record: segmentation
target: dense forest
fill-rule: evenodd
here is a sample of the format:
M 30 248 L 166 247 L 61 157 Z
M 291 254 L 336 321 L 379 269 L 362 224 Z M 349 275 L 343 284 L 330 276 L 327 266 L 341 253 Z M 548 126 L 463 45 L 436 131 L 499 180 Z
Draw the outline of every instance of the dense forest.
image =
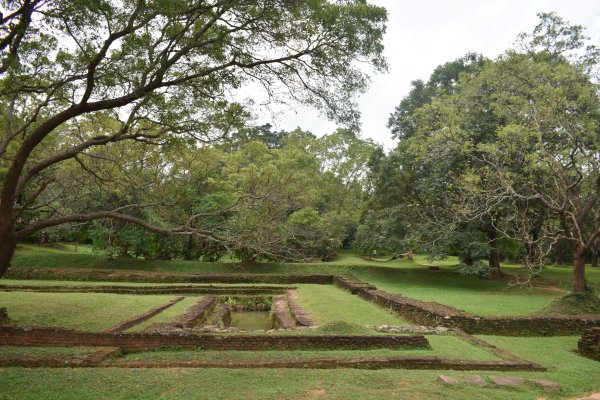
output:
M 388 126 L 398 145 L 390 151 L 361 136 L 355 97 L 369 84 L 365 63 L 375 72 L 387 71 L 381 42 L 386 20 L 386 10 L 360 1 L 332 3 L 320 0 L 309 2 L 265 1 L 171 2 L 83 2 L 30 0 L 6 9 L 0 32 L 0 181 L 0 274 L 6 272 L 18 241 L 70 241 L 90 244 L 107 255 L 216 261 L 227 255 L 242 262 L 328 260 L 342 247 L 352 247 L 368 255 L 375 251 L 397 257 L 420 252 L 434 257 L 459 256 L 461 272 L 499 278 L 503 260 L 522 263 L 533 272 L 547 263 L 573 263 L 573 292 L 585 292 L 585 263 L 597 264 L 600 251 L 600 102 L 598 86 L 600 54 L 588 41 L 581 26 L 571 25 L 555 14 L 540 14 L 540 24 L 518 37 L 515 46 L 493 60 L 472 52 L 435 68 L 428 81 L 416 80 L 389 118 Z M 251 82 L 262 87 L 272 101 L 289 101 L 315 107 L 340 125 L 339 129 L 319 138 L 301 128 L 282 132 L 269 124 L 259 125 L 249 106 L 235 100 L 235 92 Z

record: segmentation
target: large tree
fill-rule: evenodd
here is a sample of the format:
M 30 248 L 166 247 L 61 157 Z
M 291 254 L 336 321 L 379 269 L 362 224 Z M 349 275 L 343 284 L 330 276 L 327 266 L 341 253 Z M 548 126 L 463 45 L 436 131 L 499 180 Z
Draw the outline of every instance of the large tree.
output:
M 480 222 L 490 221 L 495 231 L 506 237 L 520 240 L 523 244 L 523 260 L 530 266 L 541 265 L 553 244 L 561 240 L 570 243 L 573 256 L 573 292 L 585 292 L 585 260 L 600 233 L 595 216 L 600 195 L 600 128 L 600 102 L 598 87 L 594 82 L 594 67 L 598 65 L 598 52 L 591 46 L 584 51 L 581 27 L 569 25 L 554 14 L 540 14 L 541 20 L 532 35 L 521 35 L 522 49 L 509 51 L 492 62 L 488 62 L 475 76 L 463 76 L 452 94 L 438 98 L 416 111 L 417 130 L 412 139 L 411 151 L 422 166 L 434 169 L 452 159 L 464 159 L 445 181 L 453 183 L 448 193 L 447 212 L 455 221 Z M 493 122 L 492 129 L 480 129 L 489 121 Z
M 9 267 L 16 242 L 40 230 L 61 224 L 107 218 L 126 220 L 156 232 L 194 234 L 193 224 L 202 214 L 191 215 L 189 220 L 176 227 L 154 226 L 126 212 L 128 206 L 91 212 L 64 208 L 53 198 L 53 212 L 49 213 L 39 201 L 56 182 L 56 174 L 64 163 L 77 163 L 89 173 L 82 158 L 94 148 L 124 141 L 162 144 L 184 135 L 203 141 L 230 134 L 237 128 L 240 115 L 245 115 L 241 106 L 232 102 L 238 88 L 251 82 L 265 90 L 272 101 L 293 100 L 316 107 L 331 117 L 356 126 L 357 118 L 354 96 L 366 87 L 367 77 L 359 63 L 365 61 L 377 70 L 385 69 L 381 42 L 386 16 L 384 8 L 371 6 L 363 0 L 344 1 L 230 0 L 194 1 L 97 0 L 83 1 L 57 0 L 24 0 L 2 3 L 0 38 L 0 125 L 4 131 L 0 138 L 1 176 L 0 207 L 0 276 Z
M 359 239 L 365 249 L 372 247 L 385 247 L 401 253 L 410 249 L 439 254 L 451 253 L 459 256 L 464 263 L 470 266 L 476 261 L 489 256 L 491 273 L 499 276 L 499 264 L 494 239 L 495 231 L 487 221 L 459 221 L 452 215 L 449 206 L 452 192 L 456 190 L 456 179 L 471 162 L 460 150 L 449 147 L 433 149 L 427 148 L 431 141 L 425 132 L 426 118 L 444 121 L 452 116 L 435 109 L 431 105 L 460 91 L 460 81 L 478 74 L 486 61 L 481 55 L 470 53 L 462 57 L 437 67 L 427 82 L 414 81 L 410 92 L 400 103 L 388 121 L 393 136 L 401 141 L 392 153 L 373 164 L 374 194 L 369 201 L 369 207 L 364 214 Z M 483 140 L 494 134 L 498 121 L 483 111 L 472 115 L 468 123 L 473 131 Z

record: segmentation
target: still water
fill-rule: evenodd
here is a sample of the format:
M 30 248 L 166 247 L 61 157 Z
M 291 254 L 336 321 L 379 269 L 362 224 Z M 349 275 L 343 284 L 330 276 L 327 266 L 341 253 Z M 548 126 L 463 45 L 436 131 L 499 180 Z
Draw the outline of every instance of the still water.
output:
M 231 314 L 231 322 L 229 326 L 248 331 L 261 330 L 268 330 L 272 328 L 271 311 L 249 311 L 235 312 L 234 310 Z

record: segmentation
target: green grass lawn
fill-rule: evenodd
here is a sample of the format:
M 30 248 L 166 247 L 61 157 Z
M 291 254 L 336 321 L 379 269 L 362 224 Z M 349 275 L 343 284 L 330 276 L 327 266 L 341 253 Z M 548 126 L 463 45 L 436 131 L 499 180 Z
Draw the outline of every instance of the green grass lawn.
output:
M 441 399 L 470 399 L 521 400 L 569 398 L 600 390 L 600 363 L 579 356 L 573 352 L 578 337 L 530 338 L 500 337 L 482 337 L 521 356 L 549 367 L 549 372 L 441 371 L 387 369 L 383 370 L 338 369 L 330 370 L 267 369 L 241 370 L 219 369 L 142 369 L 94 368 L 52 369 L 4 368 L 0 369 L 1 399 L 147 399 L 151 398 L 170 399 L 304 399 L 320 398 L 331 399 L 418 399 L 422 400 Z M 563 387 L 559 395 L 546 393 L 532 386 L 513 388 L 500 388 L 492 385 L 482 388 L 461 384 L 455 387 L 448 387 L 437 381 L 438 373 L 458 377 L 476 374 L 486 377 L 493 375 L 548 379 L 558 382 Z
M 141 323 L 130 328 L 127 332 L 140 332 L 151 325 L 159 323 L 166 323 L 170 321 L 177 316 L 185 313 L 186 309 L 199 301 L 200 297 L 192 296 L 194 297 L 186 297 L 182 300 L 148 320 Z
M 299 285 L 297 290 L 298 294 L 298 301 L 301 307 L 310 313 L 316 321 L 317 325 L 323 325 L 339 321 L 343 321 L 351 324 L 366 325 L 405 325 L 409 323 L 394 314 L 372 303 L 363 300 L 347 292 L 330 285 Z
M 477 372 L 409 370 L 381 370 L 339 369 L 335 370 L 259 369 L 252 370 L 204 369 L 32 368 L 0 368 L 0 399 L 295 399 L 449 399 L 548 399 L 569 398 L 600 390 L 600 363 L 575 354 L 578 336 L 542 338 L 481 336 L 485 340 L 512 352 L 517 356 L 544 365 L 549 372 Z M 341 252 L 338 260 L 332 263 L 292 264 L 262 264 L 241 272 L 264 273 L 313 273 L 352 274 L 385 290 L 428 301 L 435 301 L 483 315 L 507 315 L 526 314 L 537 311 L 562 294 L 561 290 L 531 289 L 507 286 L 506 282 L 483 280 L 457 275 L 452 267 L 453 259 L 433 263 L 441 267 L 441 271 L 429 271 L 425 258 L 416 257 L 414 263 L 407 260 L 364 260 L 348 252 Z M 0 305 L 8 308 L 10 318 L 19 323 L 37 325 L 57 325 L 90 330 L 103 329 L 169 301 L 174 295 L 147 295 L 141 296 L 85 293 L 50 293 L 0 292 Z M 21 246 L 15 260 L 15 267 L 72 267 L 156 270 L 179 272 L 235 272 L 241 270 L 234 264 L 202 263 L 187 261 L 148 261 L 133 259 L 110 260 L 84 251 L 81 245 L 75 255 L 69 247 L 47 247 L 41 250 L 34 246 Z M 299 301 L 325 328 L 343 320 L 350 326 L 368 324 L 403 324 L 402 320 L 382 309 L 329 285 L 299 285 Z M 126 358 L 163 359 L 167 357 L 185 359 L 277 359 L 281 357 L 299 358 L 332 355 L 350 357 L 359 352 L 330 351 L 286 352 L 223 352 L 182 350 L 133 354 Z M 438 373 L 458 377 L 475 374 L 483 376 L 498 375 L 548 379 L 558 382 L 564 388 L 559 395 L 545 393 L 532 386 L 508 389 L 491 386 L 482 388 L 462 384 L 450 388 L 436 381 Z M 433 349 L 400 351 L 374 350 L 360 353 L 364 355 L 386 354 L 429 355 L 458 359 L 495 360 L 495 355 L 451 335 L 427 335 Z M 567 289 L 570 278 L 570 268 L 548 266 L 541 274 L 544 285 Z M 28 351 L 38 355 L 72 355 L 80 349 L 29 349 L 0 347 L 0 354 L 22 354 Z M 164 322 L 183 311 L 197 299 L 190 296 L 145 324 Z M 97 282 L 20 281 L 2 280 L 4 284 L 102 284 Z M 597 288 L 600 284 L 600 269 L 588 269 L 588 280 Z M 510 273 L 521 271 L 515 265 L 505 268 Z
M 496 316 L 520 315 L 534 313 L 546 306 L 562 293 L 543 289 L 531 289 L 515 286 L 509 286 L 503 281 L 492 281 L 459 275 L 449 268 L 442 268 L 439 272 L 410 266 L 405 268 L 386 271 L 365 268 L 353 270 L 353 275 L 369 282 L 381 289 L 393 293 L 399 293 L 419 300 L 436 302 L 448 305 L 474 314 Z
M 12 323 L 17 325 L 38 326 L 56 326 L 87 331 L 99 331 L 104 330 L 123 321 L 166 303 L 176 296 L 170 295 L 127 295 L 88 293 L 45 293 L 23 292 L 0 292 L 0 304 L 7 309 Z
M 236 272 L 298 274 L 306 273 L 331 274 L 352 274 L 375 285 L 379 288 L 394 293 L 398 293 L 421 300 L 439 302 L 471 313 L 489 316 L 525 315 L 538 312 L 557 298 L 567 293 L 571 271 L 569 267 L 547 267 L 540 273 L 544 284 L 551 289 L 535 288 L 531 289 L 521 286 L 509 286 L 506 281 L 494 281 L 456 274 L 453 266 L 458 261 L 451 257 L 444 260 L 437 260 L 432 263 L 441 267 L 440 271 L 429 270 L 427 257 L 417 255 L 413 262 L 406 259 L 389 260 L 389 256 L 367 261 L 349 250 L 340 250 L 338 259 L 332 262 L 323 263 L 283 264 L 271 263 L 259 264 L 243 270 L 235 263 L 213 263 L 177 260 L 168 261 L 158 260 L 149 261 L 129 257 L 112 260 L 93 254 L 73 253 L 71 248 L 51 248 L 28 245 L 20 245 L 13 263 L 15 268 L 24 267 L 76 267 L 175 272 L 191 272 L 204 273 L 211 272 L 232 273 Z M 589 283 L 600 291 L 600 268 L 591 268 L 586 269 Z M 523 272 L 520 266 L 506 265 L 504 270 L 511 275 Z M 531 281 L 536 285 L 536 278 Z

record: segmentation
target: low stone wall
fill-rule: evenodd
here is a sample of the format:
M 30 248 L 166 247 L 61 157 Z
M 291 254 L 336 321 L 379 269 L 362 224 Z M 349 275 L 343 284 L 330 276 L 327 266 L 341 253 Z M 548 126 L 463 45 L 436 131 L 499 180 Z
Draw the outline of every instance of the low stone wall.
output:
M 214 296 L 205 296 L 196 303 L 188 308 L 185 313 L 177 317 L 168 324 L 180 328 L 189 328 L 204 321 L 208 316 L 217 303 L 217 298 Z
M 231 309 L 229 305 L 221 303 L 217 306 L 212 316 L 208 325 L 216 327 L 226 327 L 230 325 L 231 321 Z
M 340 278 L 335 278 L 335 285 L 355 293 L 360 297 L 393 311 L 412 322 L 420 325 L 441 326 L 452 328 L 459 328 L 471 334 L 487 334 L 511 336 L 525 336 L 529 335 L 544 336 L 572 335 L 582 332 L 591 327 L 600 327 L 600 318 L 554 317 L 483 317 L 467 313 L 448 306 L 437 303 L 420 301 L 396 294 L 391 294 L 384 291 L 373 289 L 367 284 L 361 285 L 358 280 Z
M 62 285 L 2 285 L 0 280 L 0 291 L 23 291 L 59 293 L 69 292 L 82 293 L 105 293 L 124 294 L 145 295 L 168 294 L 193 295 L 203 294 L 224 295 L 263 295 L 284 294 L 287 290 L 294 289 L 294 287 L 286 286 L 215 286 L 211 285 L 203 286 L 194 286 L 190 285 L 180 286 L 134 286 L 100 285 L 96 286 Z
M 598 361 L 600 361 L 600 328 L 593 328 L 586 330 L 578 342 L 578 352 L 583 355 Z
M 290 312 L 292 316 L 299 325 L 304 326 L 316 326 L 315 322 L 311 316 L 300 306 L 297 300 L 297 292 L 294 290 L 289 290 L 286 294 L 288 304 Z
M 344 275 L 342 276 L 335 276 L 333 279 L 333 284 L 337 287 L 348 291 L 353 294 L 357 294 L 361 291 L 366 290 L 376 290 L 377 288 L 373 285 L 359 280 L 351 275 Z
M 546 371 L 545 368 L 528 362 L 512 361 L 486 361 L 450 360 L 424 356 L 425 357 L 364 357 L 348 359 L 343 359 L 334 357 L 296 360 L 272 361 L 165 361 L 151 362 L 119 360 L 114 363 L 100 365 L 106 367 L 133 368 L 227 368 L 232 369 L 251 368 L 280 368 L 324 369 L 355 368 L 375 370 L 380 369 L 415 369 L 438 370 L 477 370 L 500 371 Z
M 184 333 L 166 335 L 157 333 L 132 333 L 80 332 L 71 330 L 54 328 L 40 328 L 0 326 L 0 345 L 27 346 L 69 346 L 120 347 L 124 352 L 143 351 L 164 348 L 176 347 L 185 348 L 198 348 L 216 350 L 302 350 L 323 349 L 336 350 L 340 349 L 355 350 L 384 348 L 393 349 L 420 348 L 429 348 L 429 343 L 423 335 L 389 336 L 385 335 L 375 336 L 345 336 L 333 335 L 329 336 L 275 335 L 227 335 L 227 336 Z
M 313 284 L 333 284 L 333 275 L 323 274 L 261 274 L 239 273 L 224 274 L 210 273 L 202 274 L 180 273 L 151 272 L 127 270 L 105 269 L 70 268 L 57 269 L 51 268 L 10 268 L 3 277 L 10 279 L 25 279 L 95 281 L 113 281 L 172 283 L 249 283 L 294 284 L 298 283 Z
M 288 329 L 297 327 L 296 321 L 291 314 L 285 296 L 274 296 L 272 300 L 272 312 L 275 324 L 274 328 L 281 328 Z

